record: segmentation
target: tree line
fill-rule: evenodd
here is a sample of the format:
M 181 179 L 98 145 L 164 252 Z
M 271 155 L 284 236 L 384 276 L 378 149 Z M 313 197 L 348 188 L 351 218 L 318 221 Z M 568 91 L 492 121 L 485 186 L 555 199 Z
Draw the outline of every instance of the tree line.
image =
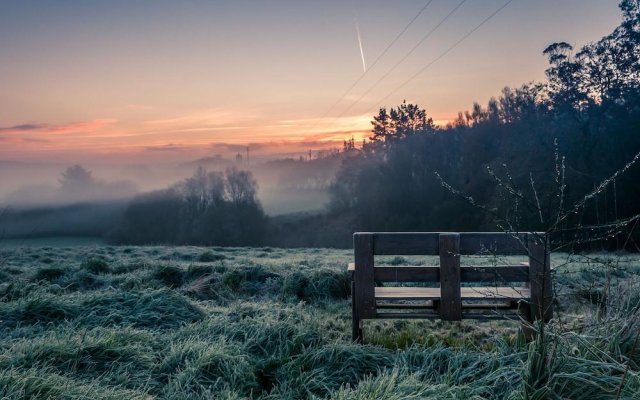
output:
M 140 195 L 133 199 L 124 212 L 118 225 L 109 235 L 109 241 L 119 244 L 187 244 L 233 246 L 254 245 L 262 242 L 268 221 L 257 197 L 257 184 L 250 172 L 231 168 L 223 172 L 208 172 L 200 166 L 191 177 L 166 189 Z
M 570 236 L 580 235 L 577 229 L 587 226 L 601 227 L 619 224 L 628 232 L 640 213 L 640 170 L 633 161 L 640 149 L 640 1 L 625 0 L 620 3 L 623 21 L 612 33 L 575 51 L 571 45 L 563 42 L 550 45 L 543 51 L 549 61 L 546 83 L 527 84 L 515 89 L 505 88 L 498 98 L 492 98 L 485 107 L 475 103 L 472 110 L 462 113 L 445 128 L 437 129 L 423 108 L 405 102 L 395 108 L 381 108 L 373 119 L 371 140 L 356 155 L 345 160 L 332 188 L 331 212 L 335 215 L 352 215 L 351 226 L 353 230 L 393 231 L 402 230 L 435 231 L 465 231 L 506 229 L 535 230 L 543 228 L 546 221 L 560 220 L 556 230 Z M 627 247 L 639 247 L 628 242 Z

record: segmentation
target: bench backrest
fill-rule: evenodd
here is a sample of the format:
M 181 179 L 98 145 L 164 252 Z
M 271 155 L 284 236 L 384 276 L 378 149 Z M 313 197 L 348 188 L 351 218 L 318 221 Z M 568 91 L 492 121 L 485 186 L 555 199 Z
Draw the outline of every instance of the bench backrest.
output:
M 354 234 L 355 272 L 355 291 L 353 300 L 360 318 L 376 318 L 375 282 L 432 282 L 440 284 L 440 311 L 442 319 L 459 321 L 462 317 L 462 303 L 460 295 L 460 288 L 463 283 L 476 282 L 490 282 L 494 285 L 508 286 L 514 282 L 526 282 L 530 285 L 532 311 L 536 318 L 551 319 L 551 288 L 549 251 L 546 236 L 539 233 L 384 233 L 360 232 Z M 529 259 L 528 265 L 475 266 L 460 267 L 460 255 L 479 255 L 481 254 L 506 255 L 526 255 Z M 375 255 L 438 255 L 440 259 L 440 266 L 391 266 L 375 267 Z

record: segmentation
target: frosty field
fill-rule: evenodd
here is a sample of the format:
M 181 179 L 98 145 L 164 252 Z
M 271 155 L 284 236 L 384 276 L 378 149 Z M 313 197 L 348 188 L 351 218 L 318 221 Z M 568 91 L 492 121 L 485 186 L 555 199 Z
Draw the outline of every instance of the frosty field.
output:
M 350 399 L 497 398 L 501 399 L 554 398 L 640 398 L 640 256 L 625 254 L 553 255 L 557 319 L 545 328 L 544 339 L 527 344 L 519 334 L 519 321 L 445 323 L 440 321 L 385 321 L 365 324 L 365 345 L 350 344 L 349 279 L 345 265 L 352 260 L 352 251 L 317 249 L 80 246 L 74 247 L 21 247 L 17 245 L 0 247 L 0 398 L 133 399 L 246 399 Z M 433 262 L 438 260 L 390 258 L 388 264 Z

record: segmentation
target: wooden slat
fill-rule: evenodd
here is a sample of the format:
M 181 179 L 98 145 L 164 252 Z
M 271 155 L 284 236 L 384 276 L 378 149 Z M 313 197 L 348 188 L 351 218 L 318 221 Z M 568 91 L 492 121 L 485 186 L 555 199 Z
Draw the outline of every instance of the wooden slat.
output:
M 511 301 L 501 302 L 495 303 L 463 303 L 463 316 L 465 310 L 482 310 L 505 309 L 513 309 Z
M 425 301 L 420 303 L 382 303 L 377 304 L 377 309 L 427 309 L 434 308 L 434 301 Z
M 509 300 L 530 299 L 530 289 L 527 287 L 463 287 L 461 290 L 461 300 L 493 299 L 500 300 Z M 375 287 L 375 298 L 379 300 L 437 300 L 441 298 L 440 293 L 440 288 L 404 287 Z
M 524 282 L 529 280 L 529 267 L 520 265 L 505 265 L 503 266 L 477 266 L 461 267 L 461 282 L 501 282 L 505 283 L 514 282 Z M 384 267 L 374 267 L 374 277 L 376 281 L 383 282 L 440 282 L 440 267 L 430 266 L 384 266 Z
M 435 307 L 433 299 L 428 301 L 424 301 L 420 303 L 377 303 L 377 310 L 384 309 L 416 310 L 427 309 L 432 309 Z M 463 310 L 477 310 L 506 309 L 517 309 L 517 305 L 514 306 L 515 302 L 509 301 L 501 301 L 501 300 L 495 303 L 473 303 L 463 302 L 462 306 Z
M 440 299 L 440 288 L 431 288 L 409 287 L 375 287 L 375 299 L 388 299 L 427 300 L 433 300 Z
M 427 312 L 423 313 L 411 312 L 404 313 L 386 312 L 378 313 L 376 317 L 378 319 L 438 319 L 440 316 L 436 313 L 431 313 Z M 475 312 L 471 313 L 464 313 L 464 319 L 487 320 L 500 320 L 509 319 L 518 320 L 518 315 L 514 313 L 508 312 L 500 313 L 492 312 L 482 313 Z
M 354 236 L 354 244 L 355 262 L 356 268 L 354 273 L 356 310 L 358 319 L 374 317 L 376 312 L 375 308 L 374 287 L 374 272 L 373 235 L 364 233 L 356 233 Z
M 511 255 L 527 255 L 527 238 L 531 233 L 482 232 L 484 233 L 460 233 L 460 254 L 465 255 L 488 254 Z M 374 233 L 374 255 L 439 255 L 439 233 L 427 232 L 384 232 L 382 233 Z
M 518 314 L 511 312 L 502 312 L 498 313 L 494 312 L 481 313 L 474 312 L 464 313 L 464 319 L 487 320 L 501 320 L 510 319 L 518 322 Z
M 462 320 L 461 286 L 460 255 L 460 234 L 446 233 L 448 234 L 440 234 L 439 239 L 440 265 L 440 293 L 441 297 L 440 312 L 443 320 L 454 321 Z
M 439 250 L 439 233 L 412 233 L 399 232 L 395 233 L 374 233 L 374 251 L 376 255 L 437 255 Z
M 531 298 L 531 312 L 530 316 L 534 319 L 541 319 L 547 323 L 552 317 L 552 302 L 553 298 L 551 277 L 550 274 L 550 255 L 547 248 L 547 243 L 539 243 L 539 238 L 530 238 L 529 247 L 530 282 Z
M 435 319 L 440 318 L 438 314 L 434 312 L 418 313 L 399 313 L 386 312 L 382 313 L 378 313 L 376 318 L 381 319 Z

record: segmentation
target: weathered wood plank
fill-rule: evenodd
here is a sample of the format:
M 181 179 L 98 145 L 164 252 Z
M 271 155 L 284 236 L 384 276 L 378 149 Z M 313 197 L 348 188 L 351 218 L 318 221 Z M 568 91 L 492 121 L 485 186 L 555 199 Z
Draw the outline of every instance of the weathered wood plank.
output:
M 467 303 L 463 302 L 463 317 L 466 310 L 483 310 L 506 309 L 513 309 L 511 301 L 503 302 L 501 301 L 496 303 Z
M 499 283 L 524 282 L 529 280 L 529 267 L 520 265 L 506 265 L 502 266 L 475 266 L 461 267 L 461 282 L 486 282 Z M 384 266 L 384 267 L 374 267 L 374 277 L 376 281 L 383 282 L 440 282 L 440 267 L 430 266 Z
M 377 303 L 377 309 L 434 309 L 434 302 L 430 300 L 431 301 L 425 301 L 418 303 Z
M 551 319 L 553 314 L 552 307 L 553 296 L 550 269 L 550 255 L 546 238 L 541 239 L 532 237 L 529 241 L 530 286 L 531 296 L 531 317 L 534 319 L 540 319 L 547 323 Z
M 527 236 L 540 234 L 524 233 L 484 232 L 478 233 L 460 233 L 460 254 L 465 255 L 488 254 L 511 255 L 527 255 Z M 384 232 L 382 233 L 374 233 L 374 254 L 379 255 L 439 255 L 439 233 L 427 232 Z
M 435 319 L 440 318 L 438 314 L 434 312 L 419 313 L 415 312 L 400 313 L 386 312 L 378 313 L 376 317 L 379 319 Z
M 501 300 L 494 303 L 478 303 L 476 302 L 472 303 L 462 302 L 463 314 L 465 310 L 481 310 L 504 309 L 517 309 L 517 303 L 510 301 L 502 301 Z M 430 300 L 419 303 L 378 303 L 377 306 L 378 310 L 383 309 L 419 310 L 435 308 L 434 301 Z
M 407 287 L 375 287 L 375 298 L 379 300 L 391 299 L 396 300 L 402 299 L 411 300 L 440 300 L 440 288 Z
M 526 287 L 462 287 L 460 290 L 460 296 L 461 300 L 491 299 L 500 300 L 511 300 L 528 299 L 530 296 L 530 288 Z M 379 300 L 440 300 L 441 288 L 408 287 L 375 287 L 375 298 Z
M 354 276 L 355 282 L 355 295 L 357 314 L 358 318 L 370 318 L 374 317 L 376 313 L 375 304 L 374 289 L 375 285 L 374 280 L 374 265 L 373 242 L 373 235 L 369 233 L 355 233 L 354 238 L 355 268 Z
M 378 319 L 437 319 L 441 317 L 436 313 L 428 313 L 408 312 L 404 313 L 386 312 L 378 313 L 376 317 Z M 475 312 L 471 313 L 464 313 L 464 319 L 487 320 L 498 320 L 511 319 L 518 322 L 518 316 L 516 313 L 508 312 L 499 313 L 493 312 L 482 313 Z
M 437 255 L 439 250 L 439 233 L 415 233 L 398 232 L 394 233 L 374 233 L 374 251 L 376 255 Z
M 485 320 L 502 320 L 509 319 L 515 321 L 519 321 L 519 317 L 517 313 L 505 311 L 506 312 L 497 312 L 493 312 L 479 313 L 475 312 L 463 313 L 464 319 Z

